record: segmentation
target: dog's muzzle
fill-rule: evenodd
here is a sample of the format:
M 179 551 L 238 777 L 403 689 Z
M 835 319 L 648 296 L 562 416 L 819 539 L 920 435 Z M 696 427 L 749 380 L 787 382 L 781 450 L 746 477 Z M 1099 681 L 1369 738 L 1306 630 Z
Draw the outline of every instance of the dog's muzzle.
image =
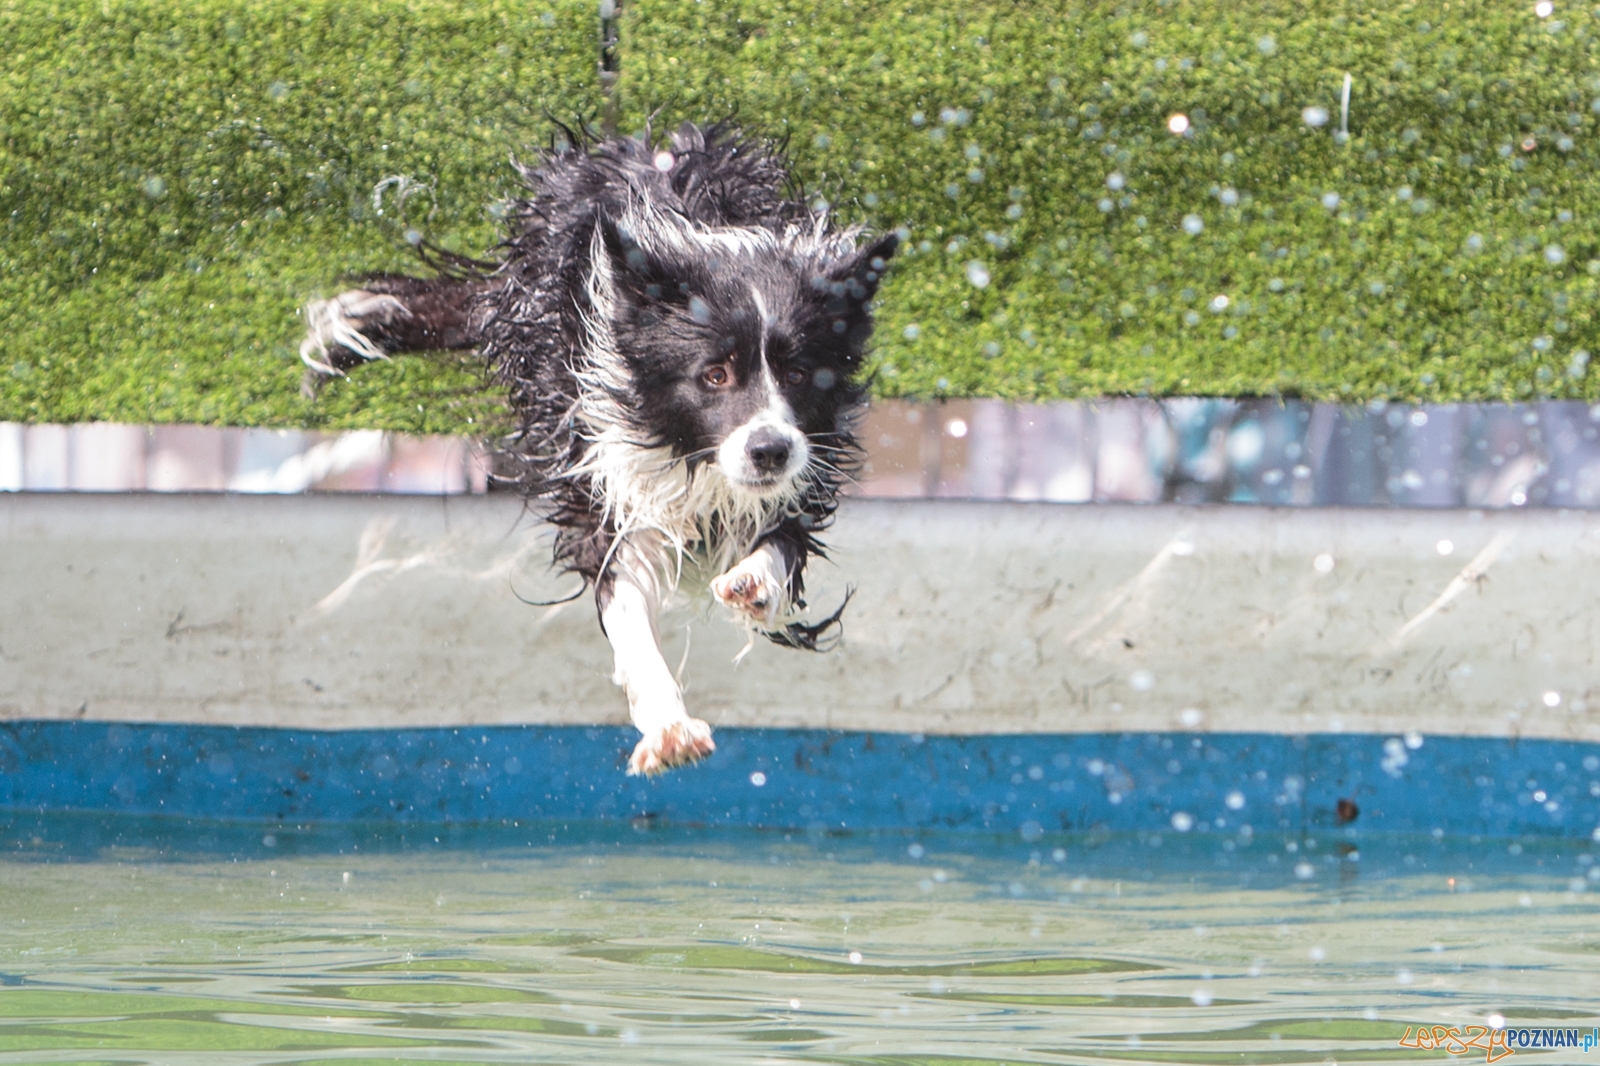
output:
M 718 464 L 731 482 L 744 489 L 763 496 L 786 488 L 810 460 L 809 451 L 804 436 L 792 427 L 768 422 L 757 422 L 742 426 L 728 437 L 718 449 Z

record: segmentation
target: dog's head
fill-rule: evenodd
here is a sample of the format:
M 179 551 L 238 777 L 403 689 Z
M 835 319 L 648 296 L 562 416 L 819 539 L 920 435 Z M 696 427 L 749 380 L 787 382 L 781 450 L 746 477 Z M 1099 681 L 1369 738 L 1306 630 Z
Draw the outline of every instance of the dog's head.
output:
M 898 243 L 892 232 L 857 250 L 847 238 L 795 242 L 763 230 L 701 231 L 667 221 L 662 232 L 638 232 L 645 223 L 623 224 L 598 216 L 595 255 L 605 260 L 597 275 L 605 286 L 614 351 L 627 370 L 629 406 L 641 430 L 692 464 L 713 463 L 734 490 L 763 499 L 789 494 L 811 473 L 836 467 L 843 457 L 836 451 L 849 440 L 845 420 L 862 399 L 858 377 L 871 327 L 870 304 Z

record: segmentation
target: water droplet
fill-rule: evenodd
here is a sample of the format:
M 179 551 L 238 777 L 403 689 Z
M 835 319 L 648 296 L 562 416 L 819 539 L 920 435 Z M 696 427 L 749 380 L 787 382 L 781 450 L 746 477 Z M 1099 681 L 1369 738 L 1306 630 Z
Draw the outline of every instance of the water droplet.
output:
M 991 275 L 986 265 L 980 261 L 973 260 L 967 263 L 965 269 L 966 276 L 970 284 L 979 289 L 987 287 L 991 280 Z
M 1203 714 L 1198 708 L 1188 707 L 1179 712 L 1179 720 L 1186 729 L 1194 729 L 1199 727 L 1203 720 Z
M 1024 821 L 1020 828 L 1020 835 L 1025 842 L 1035 842 L 1043 836 L 1044 831 L 1042 826 L 1037 820 Z
M 1546 707 L 1554 708 L 1560 705 L 1562 698 L 1558 691 L 1548 691 L 1543 694 L 1542 700 Z
M 671 170 L 675 162 L 674 156 L 671 152 L 663 150 L 657 153 L 654 158 L 653 164 L 657 170 L 664 173 Z
M 1295 865 L 1294 870 L 1295 875 L 1298 879 L 1305 880 L 1309 880 L 1315 877 L 1315 867 L 1309 862 L 1303 860 Z
M 1301 115 L 1303 122 L 1308 126 L 1315 128 L 1323 126 L 1329 121 L 1329 113 L 1327 109 L 1320 106 L 1313 105 L 1303 109 Z
M 1133 672 L 1130 676 L 1129 682 L 1134 691 L 1149 691 L 1155 685 L 1155 677 L 1149 670 L 1141 669 Z
M 1341 196 L 1336 192 L 1330 191 L 1324 193 L 1320 199 L 1322 206 L 1326 209 L 1330 211 L 1336 210 L 1342 201 Z
M 859 950 L 854 950 L 848 953 L 848 961 L 854 965 L 860 965 L 863 960 L 863 955 Z
M 1113 171 L 1106 179 L 1105 183 L 1107 187 L 1113 191 L 1121 191 L 1125 186 L 1125 176 L 1119 171 Z
M 920 326 L 915 323 L 906 325 L 902 332 L 904 338 L 909 341 L 915 341 L 920 335 Z
M 1452 541 L 1448 539 L 1440 539 L 1435 546 L 1439 555 L 1443 556 L 1447 556 L 1453 553 L 1454 545 Z
M 1213 297 L 1208 306 L 1212 313 L 1221 313 L 1227 309 L 1230 304 L 1230 300 L 1228 296 L 1224 294 L 1219 294 Z
M 1270 34 L 1259 38 L 1256 43 L 1259 52 L 1264 55 L 1271 55 L 1275 53 L 1276 49 L 1276 41 Z
M 1313 567 L 1318 573 L 1325 574 L 1331 573 L 1335 566 L 1335 559 L 1331 554 L 1323 553 L 1315 557 L 1313 561 Z
M 1204 229 L 1204 222 L 1197 214 L 1189 214 L 1184 216 L 1181 224 L 1184 231 L 1192 236 L 1199 235 Z
M 921 127 L 926 123 L 926 116 L 921 110 L 913 112 L 911 119 L 912 126 Z
M 1193 817 L 1187 813 L 1180 811 L 1173 814 L 1170 820 L 1172 827 L 1177 831 L 1181 833 L 1190 831 L 1193 827 L 1194 821 Z
M 1225 206 L 1236 206 L 1239 202 L 1239 193 L 1234 188 L 1223 188 L 1218 195 L 1219 201 Z
M 1566 253 L 1562 246 L 1555 244 L 1550 244 L 1544 250 L 1544 256 L 1549 263 L 1553 265 L 1558 265 L 1564 262 L 1566 258 Z
M 968 423 L 964 420 L 959 418 L 953 418 L 947 422 L 945 429 L 947 434 L 953 438 L 957 439 L 961 439 L 966 437 L 969 431 Z
M 1203 988 L 1198 988 L 1191 995 L 1191 1001 L 1197 1006 L 1203 1007 L 1208 1006 L 1214 1001 L 1212 995 L 1208 990 Z
M 695 296 L 689 300 L 689 311 L 692 319 L 697 323 L 702 325 L 709 324 L 711 320 L 711 313 L 708 305 L 702 298 Z
M 1550 17 L 1553 14 L 1554 6 L 1551 0 L 1540 0 L 1535 5 L 1534 9 L 1536 16 L 1542 19 Z
M 146 196 L 152 199 L 157 199 L 163 196 L 167 190 L 167 184 L 164 179 L 159 176 L 150 176 L 141 183 L 141 189 Z
M 1320 962 L 1326 960 L 1326 950 L 1321 946 L 1313 946 L 1308 953 L 1310 959 L 1314 962 Z
M 1243 794 L 1237 790 L 1233 790 L 1228 793 L 1225 798 L 1225 805 L 1231 810 L 1241 810 L 1245 805 L 1246 800 Z
M 756 787 L 763 787 L 767 782 L 767 776 L 761 771 L 756 771 L 751 773 L 749 779 L 751 784 Z
M 1173 135 L 1183 135 L 1190 129 L 1190 122 L 1187 116 L 1181 113 L 1175 113 L 1167 119 L 1167 128 Z

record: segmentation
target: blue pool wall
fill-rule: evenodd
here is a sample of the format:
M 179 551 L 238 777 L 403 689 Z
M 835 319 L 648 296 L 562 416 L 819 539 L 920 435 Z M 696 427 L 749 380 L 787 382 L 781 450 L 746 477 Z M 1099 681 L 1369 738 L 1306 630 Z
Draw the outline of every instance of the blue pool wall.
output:
M 625 759 L 638 734 L 623 726 L 513 726 L 327 731 L 164 724 L 16 721 L 0 723 L 0 807 L 15 812 L 98 812 L 270 823 L 482 823 L 517 820 L 841 830 L 934 830 L 1015 831 L 1027 839 L 1063 832 L 1113 831 L 1297 833 L 1341 828 L 1488 837 L 1538 836 L 1600 839 L 1600 744 L 1552 740 L 1356 734 L 1114 733 L 965 736 L 732 728 L 718 730 L 716 755 L 702 764 L 648 780 L 624 775 Z M 1354 821 L 1340 820 L 1340 799 L 1359 809 Z

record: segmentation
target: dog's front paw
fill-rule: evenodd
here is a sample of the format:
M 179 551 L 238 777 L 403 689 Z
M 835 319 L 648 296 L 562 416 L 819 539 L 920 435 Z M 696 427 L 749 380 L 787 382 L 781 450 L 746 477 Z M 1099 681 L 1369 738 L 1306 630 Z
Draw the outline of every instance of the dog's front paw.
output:
M 678 766 L 691 764 L 704 758 L 716 750 L 710 727 L 706 722 L 696 719 L 686 718 L 671 723 L 643 737 L 636 746 L 629 760 L 627 773 L 631 776 L 639 775 L 652 776 Z
M 713 580 L 710 587 L 717 600 L 734 610 L 750 622 L 764 629 L 774 628 L 784 595 L 783 587 L 762 559 L 752 556 Z

